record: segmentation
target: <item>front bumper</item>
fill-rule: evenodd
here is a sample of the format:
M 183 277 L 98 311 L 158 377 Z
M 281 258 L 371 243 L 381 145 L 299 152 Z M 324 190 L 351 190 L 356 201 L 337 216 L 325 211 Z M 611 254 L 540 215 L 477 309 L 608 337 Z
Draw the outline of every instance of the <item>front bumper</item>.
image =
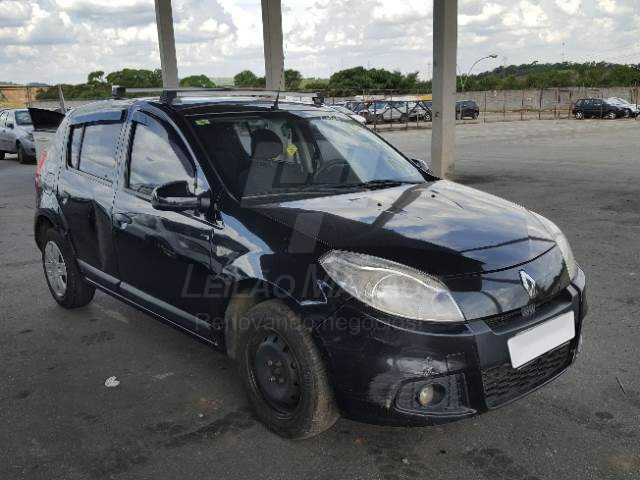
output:
M 578 352 L 583 320 L 587 310 L 584 273 L 580 270 L 569 286 L 537 306 L 534 313 L 520 309 L 454 326 L 429 326 L 392 324 L 363 311 L 362 306 L 348 301 L 316 331 L 325 352 L 330 368 L 336 400 L 345 416 L 370 423 L 393 425 L 429 425 L 448 422 L 468 417 L 505 405 L 534 391 L 562 374 L 574 361 Z M 517 369 L 511 366 L 507 340 L 514 335 L 568 311 L 574 312 L 576 334 L 573 339 Z M 440 393 L 440 400 L 424 408 L 417 400 L 417 391 L 430 384 Z

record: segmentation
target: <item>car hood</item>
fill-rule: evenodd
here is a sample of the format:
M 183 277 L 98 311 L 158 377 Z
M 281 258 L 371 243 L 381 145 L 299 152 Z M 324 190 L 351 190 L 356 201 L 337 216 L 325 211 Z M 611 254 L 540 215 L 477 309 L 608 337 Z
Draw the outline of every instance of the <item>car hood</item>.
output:
M 33 125 L 16 125 L 16 129 L 24 133 L 28 133 L 33 132 L 34 128 L 33 129 Z
M 340 249 L 367 253 L 402 263 L 435 275 L 444 276 L 494 271 L 525 263 L 543 254 L 554 246 L 555 242 L 537 218 L 527 209 L 492 195 L 447 180 L 440 180 L 421 184 L 280 202 L 257 206 L 255 210 L 292 230 L 288 251 L 306 253 L 317 250 Z

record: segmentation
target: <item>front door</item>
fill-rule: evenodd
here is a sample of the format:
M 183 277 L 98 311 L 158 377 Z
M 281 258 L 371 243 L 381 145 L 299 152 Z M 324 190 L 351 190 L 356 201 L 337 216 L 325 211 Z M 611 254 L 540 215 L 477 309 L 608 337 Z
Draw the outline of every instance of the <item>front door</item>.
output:
M 209 337 L 212 306 L 217 300 L 206 295 L 207 281 L 211 270 L 212 246 L 214 227 L 208 218 L 207 212 L 188 211 L 184 212 L 161 211 L 154 209 L 151 203 L 151 194 L 155 187 L 174 181 L 187 181 L 194 194 L 209 188 L 181 139 L 172 127 L 160 119 L 137 111 L 130 126 L 130 138 L 126 164 L 116 195 L 113 214 L 114 236 L 123 293 L 136 302 L 205 337 Z
M 592 116 L 598 117 L 602 117 L 603 115 L 604 103 L 601 99 L 596 99 L 592 100 Z

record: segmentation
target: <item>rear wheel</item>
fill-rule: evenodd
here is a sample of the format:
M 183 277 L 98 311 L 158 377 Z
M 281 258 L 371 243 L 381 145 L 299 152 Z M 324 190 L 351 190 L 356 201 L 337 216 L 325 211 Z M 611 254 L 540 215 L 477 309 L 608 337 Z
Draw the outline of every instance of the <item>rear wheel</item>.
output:
M 281 436 L 294 439 L 310 438 L 331 427 L 339 417 L 323 360 L 309 332 L 302 323 L 298 315 L 279 300 L 267 300 L 248 310 L 244 327 L 238 336 L 239 367 L 243 382 L 253 409 L 262 422 Z
M 609 111 L 605 116 L 605 118 L 610 119 L 615 119 L 616 117 L 616 113 L 612 111 Z
M 477 120 L 479 116 L 479 113 L 478 112 L 474 112 L 473 117 L 474 120 Z
M 76 308 L 86 305 L 92 300 L 95 293 L 95 288 L 87 283 L 82 277 L 69 244 L 56 229 L 52 228 L 46 231 L 43 241 L 42 259 L 45 276 L 50 291 L 55 300 L 62 306 L 66 308 Z
M 428 122 L 432 121 L 432 116 L 430 112 L 427 112 L 424 117 L 424 120 Z
M 584 113 L 581 111 L 577 111 L 575 114 L 575 118 L 579 120 L 585 119 L 584 118 Z
M 0 151 L 0 160 L 3 160 L 5 157 L 5 153 L 4 151 Z

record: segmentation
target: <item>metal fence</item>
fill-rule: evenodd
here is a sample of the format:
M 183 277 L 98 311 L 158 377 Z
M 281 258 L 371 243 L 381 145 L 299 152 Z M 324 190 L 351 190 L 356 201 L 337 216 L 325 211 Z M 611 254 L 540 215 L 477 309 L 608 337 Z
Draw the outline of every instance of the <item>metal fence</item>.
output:
M 582 87 L 516 90 L 457 92 L 456 97 L 458 102 L 467 100 L 476 102 L 479 111 L 477 118 L 466 117 L 458 120 L 462 122 L 484 123 L 510 121 L 561 119 L 572 118 L 572 106 L 579 98 L 601 98 L 618 97 L 626 100 L 633 104 L 640 105 L 640 86 L 628 87 L 596 88 Z M 373 129 L 380 130 L 419 128 L 430 128 L 432 118 L 431 101 L 422 99 L 426 95 L 421 93 L 400 95 L 391 91 L 365 92 L 356 97 L 326 97 L 326 104 L 340 104 L 364 117 Z M 30 106 L 55 109 L 61 105 L 57 100 L 36 100 L 40 87 L 0 87 L 0 101 L 4 101 L 4 106 Z M 90 99 L 84 100 L 67 99 L 64 104 L 71 108 L 95 101 Z

